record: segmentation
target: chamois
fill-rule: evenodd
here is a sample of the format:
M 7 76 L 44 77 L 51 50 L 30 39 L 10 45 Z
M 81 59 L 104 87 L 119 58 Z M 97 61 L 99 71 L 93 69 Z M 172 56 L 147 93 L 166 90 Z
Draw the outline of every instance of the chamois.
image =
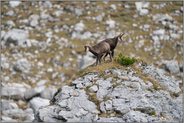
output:
M 88 50 L 93 54 L 96 56 L 96 64 L 97 66 L 99 62 L 101 65 L 101 59 L 104 54 L 107 54 L 108 55 L 109 53 L 111 61 L 112 59 L 112 55 L 110 51 L 110 45 L 106 42 L 101 42 L 93 46 L 85 45 L 84 48 L 85 48 L 85 52 Z
M 118 42 L 123 40 L 120 38 L 126 33 L 122 33 L 120 34 L 119 35 L 114 37 L 115 38 L 109 38 L 102 41 L 103 42 L 105 42 L 109 44 L 110 46 L 110 50 L 112 54 L 112 57 L 114 57 L 114 50 L 116 47 Z M 105 57 L 109 54 L 106 53 L 104 57 L 104 61 L 105 61 Z M 110 57 L 111 57 L 111 56 L 110 55 Z

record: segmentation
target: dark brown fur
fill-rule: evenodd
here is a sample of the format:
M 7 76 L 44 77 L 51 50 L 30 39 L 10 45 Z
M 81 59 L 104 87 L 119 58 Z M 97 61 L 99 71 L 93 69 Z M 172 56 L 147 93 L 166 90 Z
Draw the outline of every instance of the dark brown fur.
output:
M 126 33 L 121 33 L 123 34 L 118 34 L 120 35 L 113 37 L 115 38 L 109 38 L 102 41 L 103 42 L 107 42 L 110 46 L 110 50 L 112 54 L 112 57 L 114 57 L 114 50 L 116 47 L 118 42 L 123 40 L 120 38 Z M 104 57 L 104 59 L 105 61 L 105 57 L 108 55 L 107 53 Z

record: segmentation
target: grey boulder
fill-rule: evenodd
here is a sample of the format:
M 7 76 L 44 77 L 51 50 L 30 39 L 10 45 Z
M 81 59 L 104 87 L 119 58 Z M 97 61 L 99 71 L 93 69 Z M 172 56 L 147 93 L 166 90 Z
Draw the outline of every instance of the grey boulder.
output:
M 5 42 L 5 45 L 10 46 L 8 45 L 12 44 L 24 47 L 27 46 L 27 40 L 29 35 L 27 31 L 20 29 L 13 29 L 7 32 L 6 33 L 3 38 Z

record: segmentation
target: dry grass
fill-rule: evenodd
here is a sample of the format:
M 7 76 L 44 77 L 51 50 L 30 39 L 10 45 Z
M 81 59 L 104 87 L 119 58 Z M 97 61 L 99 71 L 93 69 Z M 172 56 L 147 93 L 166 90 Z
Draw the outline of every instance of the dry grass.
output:
M 123 68 L 123 66 L 122 66 L 116 62 L 115 61 L 109 62 L 110 61 L 106 61 L 103 63 L 102 61 L 102 64 L 95 66 L 96 65 L 92 65 L 83 70 L 79 71 L 78 75 L 81 76 L 82 76 L 90 72 L 99 73 L 103 73 L 105 70 L 115 68 Z

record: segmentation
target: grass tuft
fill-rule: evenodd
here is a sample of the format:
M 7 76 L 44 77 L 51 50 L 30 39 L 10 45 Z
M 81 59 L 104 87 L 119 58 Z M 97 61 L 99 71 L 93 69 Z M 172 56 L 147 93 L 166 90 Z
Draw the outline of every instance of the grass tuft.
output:
M 128 66 L 134 64 L 137 60 L 134 58 L 132 58 L 125 56 L 121 53 L 115 58 L 115 61 L 124 66 Z

